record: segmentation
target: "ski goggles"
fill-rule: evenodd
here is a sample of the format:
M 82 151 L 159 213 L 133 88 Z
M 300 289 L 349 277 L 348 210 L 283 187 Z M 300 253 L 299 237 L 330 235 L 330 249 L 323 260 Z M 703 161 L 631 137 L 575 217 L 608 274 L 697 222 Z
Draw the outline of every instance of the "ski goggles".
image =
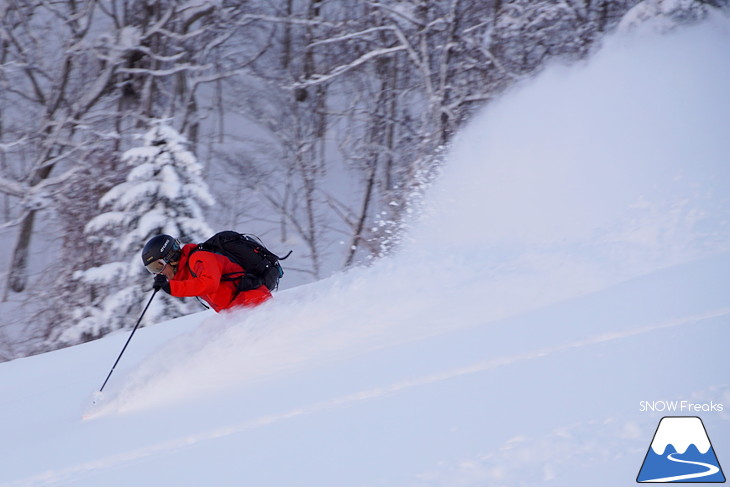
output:
M 160 274 L 165 268 L 169 264 L 163 259 L 158 259 L 151 262 L 145 266 L 150 273 L 155 274 Z

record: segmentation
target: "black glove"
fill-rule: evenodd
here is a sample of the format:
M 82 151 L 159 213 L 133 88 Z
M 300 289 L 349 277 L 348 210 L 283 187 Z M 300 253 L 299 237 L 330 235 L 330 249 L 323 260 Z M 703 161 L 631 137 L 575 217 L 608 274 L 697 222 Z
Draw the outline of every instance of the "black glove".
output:
M 243 292 L 251 290 L 256 289 L 262 285 L 261 279 L 253 275 L 247 274 L 242 277 L 237 287 L 239 292 Z
M 153 288 L 156 291 L 162 290 L 169 294 L 171 293 L 170 289 L 170 285 L 167 278 L 161 274 L 157 274 L 154 279 Z

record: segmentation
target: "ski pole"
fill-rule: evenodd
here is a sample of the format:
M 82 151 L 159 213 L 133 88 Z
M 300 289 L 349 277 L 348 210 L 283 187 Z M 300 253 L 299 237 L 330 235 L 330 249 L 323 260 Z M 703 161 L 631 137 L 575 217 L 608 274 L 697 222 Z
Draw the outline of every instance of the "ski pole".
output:
M 121 351 L 110 371 L 101 387 L 98 392 L 101 393 L 115 369 L 125 351 L 142 320 L 146 312 L 159 289 L 155 289 L 132 331 L 127 341 Z

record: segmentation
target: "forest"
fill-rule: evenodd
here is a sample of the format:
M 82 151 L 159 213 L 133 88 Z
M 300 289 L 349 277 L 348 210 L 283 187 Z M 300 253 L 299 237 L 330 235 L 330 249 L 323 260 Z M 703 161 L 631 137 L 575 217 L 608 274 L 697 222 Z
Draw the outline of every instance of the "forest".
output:
M 365 265 L 397 247 L 401 229 L 438 171 L 451 140 L 474 113 L 550 64 L 578 62 L 591 54 L 608 34 L 659 17 L 678 23 L 692 22 L 728 8 L 726 0 L 402 0 L 4 0 L 0 6 L 0 234 L 5 250 L 0 268 L 0 361 L 83 342 L 133 325 L 152 283 L 138 256 L 146 240 L 160 233 L 174 234 L 185 242 L 201 242 L 218 230 L 231 229 L 258 234 L 271 249 L 293 250 L 281 288 L 313 282 L 353 266 Z M 146 325 L 201 309 L 195 300 L 182 302 L 163 297 L 145 318 Z

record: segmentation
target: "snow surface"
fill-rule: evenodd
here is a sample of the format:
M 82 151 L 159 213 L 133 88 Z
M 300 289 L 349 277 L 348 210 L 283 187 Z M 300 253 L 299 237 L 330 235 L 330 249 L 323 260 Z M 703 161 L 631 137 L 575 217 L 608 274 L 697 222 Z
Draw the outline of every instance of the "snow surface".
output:
M 379 263 L 281 293 L 260 308 L 216 315 L 206 311 L 139 330 L 96 406 L 90 402 L 129 335 L 126 331 L 80 346 L 0 364 L 0 486 L 201 486 L 409 486 L 632 485 L 663 412 L 641 412 L 640 401 L 685 400 L 694 404 L 723 404 L 725 409 L 700 413 L 721 464 L 730 464 L 730 360 L 727 350 L 730 320 L 730 217 L 729 57 L 730 25 L 726 22 L 681 30 L 663 38 L 641 34 L 615 39 L 588 64 L 556 68 L 509 94 L 475 119 L 460 136 L 400 254 Z

